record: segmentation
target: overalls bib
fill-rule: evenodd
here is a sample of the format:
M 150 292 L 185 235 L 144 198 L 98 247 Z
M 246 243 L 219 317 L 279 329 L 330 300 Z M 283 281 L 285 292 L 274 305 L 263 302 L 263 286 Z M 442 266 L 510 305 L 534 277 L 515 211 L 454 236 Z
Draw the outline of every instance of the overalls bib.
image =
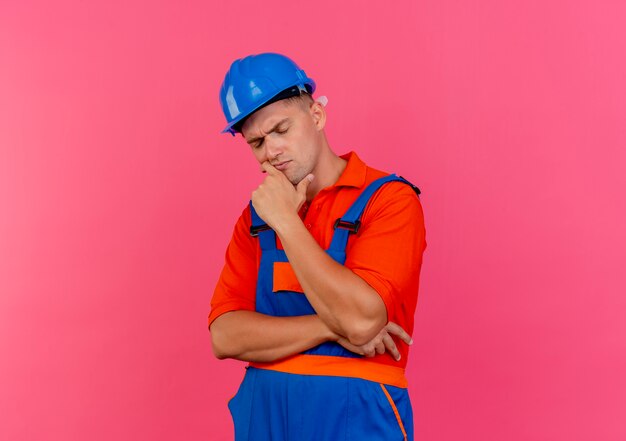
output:
M 351 352 L 334 342 L 326 342 L 297 355 L 272 363 L 250 363 L 238 392 L 228 404 L 234 421 L 236 441 L 372 441 L 413 440 L 413 417 L 403 369 L 374 362 Z M 289 265 L 285 251 L 277 249 L 275 232 L 269 228 L 257 214 L 250 202 L 252 221 L 251 234 L 259 237 L 262 254 L 258 274 L 256 296 L 256 311 L 270 316 L 296 316 L 316 314 L 303 293 L 275 286 L 275 269 Z M 346 259 L 346 247 L 349 235 L 358 231 L 361 216 L 371 196 L 383 185 L 394 180 L 410 184 L 419 196 L 419 190 L 403 178 L 392 174 L 372 182 L 359 196 L 343 216 L 337 220 L 330 247 L 326 251 L 334 260 L 343 265 Z

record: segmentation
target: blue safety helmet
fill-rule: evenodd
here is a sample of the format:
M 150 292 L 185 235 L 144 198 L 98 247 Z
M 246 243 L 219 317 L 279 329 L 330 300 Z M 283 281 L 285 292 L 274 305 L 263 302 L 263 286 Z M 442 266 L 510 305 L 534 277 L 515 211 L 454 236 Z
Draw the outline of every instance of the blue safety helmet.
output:
M 311 94 L 315 91 L 316 85 L 313 79 L 309 78 L 304 71 L 299 68 L 294 61 L 283 55 L 275 53 L 262 53 L 235 60 L 226 74 L 220 90 L 220 102 L 228 124 L 222 133 L 230 133 L 234 136 L 240 129 L 241 123 L 251 114 L 262 107 L 279 100 L 305 93 Z

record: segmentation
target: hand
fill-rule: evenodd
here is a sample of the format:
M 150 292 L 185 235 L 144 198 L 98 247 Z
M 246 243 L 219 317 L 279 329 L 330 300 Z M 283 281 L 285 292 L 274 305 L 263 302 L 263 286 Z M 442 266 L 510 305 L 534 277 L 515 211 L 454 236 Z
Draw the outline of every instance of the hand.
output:
M 378 334 L 369 342 L 363 345 L 359 346 L 352 345 L 346 338 L 340 337 L 336 342 L 353 353 L 368 357 L 372 357 L 378 354 L 383 354 L 387 351 L 397 362 L 402 358 L 391 335 L 395 335 L 410 346 L 413 342 L 411 338 L 399 325 L 389 321 Z
M 286 216 L 298 213 L 301 207 L 306 200 L 306 193 L 308 186 L 313 178 L 313 174 L 308 175 L 295 186 L 291 183 L 285 175 L 270 164 L 268 160 L 262 164 L 262 169 L 268 174 L 263 182 L 252 194 L 252 203 L 258 215 L 271 227 L 275 229 L 277 223 Z

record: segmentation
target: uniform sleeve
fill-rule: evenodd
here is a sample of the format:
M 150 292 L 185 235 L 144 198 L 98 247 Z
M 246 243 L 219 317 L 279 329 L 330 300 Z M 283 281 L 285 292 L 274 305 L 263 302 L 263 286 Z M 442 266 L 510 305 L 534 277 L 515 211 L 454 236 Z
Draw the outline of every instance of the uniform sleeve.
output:
M 225 313 L 236 310 L 255 310 L 255 298 L 258 267 L 257 254 L 258 243 L 250 234 L 249 229 L 251 224 L 249 208 L 245 208 L 235 226 L 231 240 L 227 248 L 224 265 L 211 300 L 211 309 L 208 319 L 209 327 L 216 318 Z
M 350 238 L 345 265 L 367 282 L 381 297 L 386 306 L 388 320 L 405 325 L 412 329 L 413 316 L 417 302 L 419 279 L 423 253 L 426 247 L 423 211 L 418 197 L 408 185 L 398 182 L 393 182 L 385 185 L 372 197 L 361 219 L 362 225 L 356 237 Z

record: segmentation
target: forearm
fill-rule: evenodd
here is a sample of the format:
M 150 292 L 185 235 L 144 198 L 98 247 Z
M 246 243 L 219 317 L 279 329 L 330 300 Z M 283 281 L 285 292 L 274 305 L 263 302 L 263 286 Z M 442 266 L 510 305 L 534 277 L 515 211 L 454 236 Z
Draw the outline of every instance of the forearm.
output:
M 273 361 L 299 353 L 325 342 L 338 338 L 318 316 L 312 315 L 289 317 L 275 317 L 262 314 L 252 311 L 240 311 L 229 312 L 220 316 L 210 326 L 213 350 L 217 358 L 232 358 L 245 361 L 266 362 Z
M 351 270 L 333 260 L 317 243 L 297 217 L 286 219 L 274 227 L 279 236 L 290 263 L 309 301 L 319 316 L 335 333 L 347 337 L 353 344 L 360 345 L 370 341 L 387 323 L 386 309 L 383 301 L 376 291 Z

